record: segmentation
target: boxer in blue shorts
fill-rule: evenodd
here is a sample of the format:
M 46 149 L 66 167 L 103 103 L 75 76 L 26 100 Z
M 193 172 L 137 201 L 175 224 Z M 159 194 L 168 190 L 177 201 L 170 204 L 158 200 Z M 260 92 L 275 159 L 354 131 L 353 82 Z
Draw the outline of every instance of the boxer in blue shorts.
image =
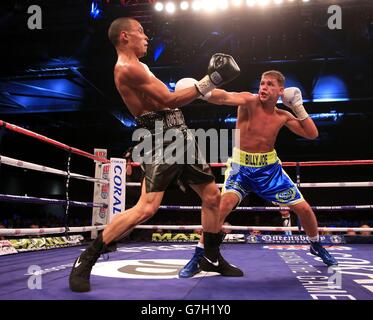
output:
M 227 166 L 222 194 L 231 192 L 235 194 L 239 200 L 236 205 L 252 191 L 262 198 L 276 205 L 284 205 L 289 206 L 304 201 L 303 197 L 297 187 L 283 169 L 280 161 L 275 150 L 265 153 L 249 153 L 234 147 L 232 158 L 228 159 Z
M 302 94 L 298 88 L 284 88 L 285 78 L 280 71 L 273 70 L 262 73 L 258 95 L 247 92 L 229 92 L 219 89 L 215 89 L 201 98 L 213 104 L 223 105 L 238 106 L 236 129 L 238 129 L 239 141 L 235 141 L 238 148 L 233 150 L 233 155 L 228 161 L 225 180 L 220 205 L 220 219 L 221 225 L 229 214 L 249 192 L 254 192 L 264 199 L 279 205 L 288 206 L 298 217 L 311 242 L 310 253 L 319 256 L 327 266 L 337 265 L 337 262 L 320 243 L 317 219 L 312 209 L 295 185 L 282 168 L 281 163 L 276 154 L 274 147 L 280 129 L 285 126 L 294 133 L 307 139 L 314 139 L 318 137 L 318 131 L 313 121 L 309 116 L 303 105 Z M 185 267 L 180 270 L 179 276 L 183 278 L 190 277 L 202 270 L 209 271 L 201 261 L 204 253 L 203 236 L 197 247 L 193 257 Z M 179 80 L 183 85 L 175 85 L 181 89 L 194 84 L 196 80 L 187 78 Z M 289 107 L 292 112 L 277 108 L 276 104 L 280 96 L 285 106 Z

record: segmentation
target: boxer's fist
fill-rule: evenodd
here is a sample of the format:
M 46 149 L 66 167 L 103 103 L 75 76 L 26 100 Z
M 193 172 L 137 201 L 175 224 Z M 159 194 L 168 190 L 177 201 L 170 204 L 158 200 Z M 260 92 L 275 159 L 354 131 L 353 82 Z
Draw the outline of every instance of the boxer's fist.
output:
M 232 56 L 220 53 L 216 53 L 218 54 L 214 54 L 210 60 L 208 68 L 208 72 L 207 72 L 212 83 L 217 86 L 221 86 L 235 79 L 240 73 L 240 69 L 235 61 Z
M 282 100 L 285 106 L 289 107 L 295 114 L 299 120 L 303 120 L 307 118 L 309 116 L 304 107 L 303 104 L 302 94 L 299 88 L 295 87 L 284 88 L 284 94 L 283 92 Z
M 232 56 L 220 53 L 215 53 L 210 60 L 208 68 L 207 76 L 206 76 L 196 84 L 198 91 L 204 96 L 209 92 L 215 88 L 223 85 L 235 79 L 240 73 L 240 69 L 235 61 Z
M 195 85 L 199 82 L 195 79 L 191 78 L 182 78 L 176 83 L 175 88 L 175 92 L 190 87 L 197 86 Z M 211 95 L 210 91 L 203 96 L 197 97 L 204 100 L 208 100 L 208 99 Z

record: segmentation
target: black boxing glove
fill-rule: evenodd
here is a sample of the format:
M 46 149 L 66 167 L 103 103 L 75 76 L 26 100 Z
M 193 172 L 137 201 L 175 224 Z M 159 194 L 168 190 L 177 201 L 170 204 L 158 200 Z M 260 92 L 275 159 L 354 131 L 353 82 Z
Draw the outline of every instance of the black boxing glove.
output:
M 225 54 L 217 53 L 212 56 L 209 63 L 207 75 L 197 83 L 195 85 L 200 94 L 204 96 L 209 92 L 215 88 L 223 85 L 235 79 L 240 73 L 240 69 L 235 61 L 232 56 Z

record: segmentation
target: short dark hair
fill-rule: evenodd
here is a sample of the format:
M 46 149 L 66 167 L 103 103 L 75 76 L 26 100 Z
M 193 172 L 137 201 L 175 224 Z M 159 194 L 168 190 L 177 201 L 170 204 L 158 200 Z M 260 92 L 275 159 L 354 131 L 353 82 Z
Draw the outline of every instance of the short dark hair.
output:
M 275 78 L 278 82 L 279 85 L 283 87 L 285 84 L 285 77 L 280 71 L 274 70 L 270 70 L 265 72 L 262 74 L 262 77 L 266 76 L 270 76 Z
M 108 30 L 108 36 L 112 44 L 116 47 L 119 45 L 119 38 L 121 31 L 126 30 L 124 31 L 129 31 L 131 27 L 130 22 L 131 20 L 136 21 L 136 19 L 129 17 L 122 17 L 114 20 L 111 24 Z

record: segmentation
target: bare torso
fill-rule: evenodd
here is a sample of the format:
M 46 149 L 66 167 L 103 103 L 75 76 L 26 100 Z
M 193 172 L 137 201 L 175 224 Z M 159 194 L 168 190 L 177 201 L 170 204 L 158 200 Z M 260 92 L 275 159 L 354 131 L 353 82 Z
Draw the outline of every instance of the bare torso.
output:
M 142 91 L 136 89 L 136 86 L 130 85 L 124 81 L 119 81 L 120 77 L 121 77 L 123 72 L 128 72 L 128 66 L 131 64 L 140 64 L 142 69 L 143 67 L 150 77 L 155 77 L 153 73 L 149 69 L 146 65 L 137 60 L 129 60 L 119 59 L 114 69 L 114 79 L 116 87 L 122 98 L 127 107 L 132 115 L 136 117 L 148 112 L 160 110 L 169 109 L 167 106 L 160 104 Z M 166 89 L 168 87 L 159 81 L 159 85 L 163 85 Z
M 285 112 L 276 107 L 272 108 L 264 108 L 258 97 L 255 101 L 245 106 L 239 106 L 238 111 L 236 129 L 239 129 L 240 149 L 247 152 L 260 153 L 268 152 L 273 150 L 279 131 L 285 124 L 288 118 Z

